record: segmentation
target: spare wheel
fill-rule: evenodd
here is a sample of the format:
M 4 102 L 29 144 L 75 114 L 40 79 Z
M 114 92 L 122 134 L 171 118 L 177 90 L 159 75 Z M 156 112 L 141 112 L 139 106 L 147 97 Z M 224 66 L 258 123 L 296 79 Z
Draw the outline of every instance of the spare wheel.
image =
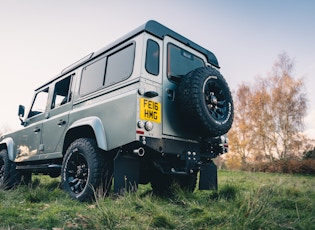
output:
M 230 90 L 225 80 L 219 71 L 211 67 L 202 67 L 194 70 L 182 77 L 178 88 L 177 99 L 182 120 L 184 125 L 192 132 L 196 135 L 204 137 L 216 137 L 227 133 L 232 126 L 234 113 L 233 102 Z

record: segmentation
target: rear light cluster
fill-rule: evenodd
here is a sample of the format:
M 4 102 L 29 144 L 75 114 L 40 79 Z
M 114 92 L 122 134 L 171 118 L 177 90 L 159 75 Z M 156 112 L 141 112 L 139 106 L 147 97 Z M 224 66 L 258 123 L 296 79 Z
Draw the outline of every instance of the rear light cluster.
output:
M 146 131 L 150 131 L 153 130 L 154 126 L 152 122 L 150 121 L 138 121 L 137 123 L 137 127 L 141 129 L 143 129 L 143 127 Z M 142 130 L 137 130 L 137 134 L 144 134 L 144 131 Z
M 219 138 L 221 138 L 221 145 L 223 149 L 223 153 L 227 153 L 228 151 L 228 146 L 229 148 L 228 144 L 229 140 L 226 135 L 223 135 Z

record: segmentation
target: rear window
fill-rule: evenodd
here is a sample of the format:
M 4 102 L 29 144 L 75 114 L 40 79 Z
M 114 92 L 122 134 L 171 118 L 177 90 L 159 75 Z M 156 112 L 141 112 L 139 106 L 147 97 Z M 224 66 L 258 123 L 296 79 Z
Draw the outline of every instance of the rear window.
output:
M 204 62 L 201 58 L 196 56 L 188 51 L 177 46 L 169 42 L 167 51 L 168 53 L 167 70 L 168 78 L 171 80 L 175 81 L 179 81 L 182 76 L 187 74 L 191 71 L 197 68 L 205 66 Z

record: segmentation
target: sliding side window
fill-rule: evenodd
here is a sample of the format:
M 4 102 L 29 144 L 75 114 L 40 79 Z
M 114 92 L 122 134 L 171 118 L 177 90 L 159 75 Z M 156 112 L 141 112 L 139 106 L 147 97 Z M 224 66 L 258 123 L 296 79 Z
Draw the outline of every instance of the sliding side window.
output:
M 105 57 L 83 68 L 81 80 L 80 89 L 80 95 L 85 95 L 89 93 L 97 90 L 103 87 L 104 77 L 105 71 L 106 59 Z
M 134 60 L 135 54 L 135 45 L 134 43 L 120 50 L 94 62 L 83 68 L 82 73 L 80 87 L 80 95 L 85 95 L 89 93 L 93 92 L 105 87 L 110 86 L 114 84 L 122 81 L 130 77 L 133 71 Z

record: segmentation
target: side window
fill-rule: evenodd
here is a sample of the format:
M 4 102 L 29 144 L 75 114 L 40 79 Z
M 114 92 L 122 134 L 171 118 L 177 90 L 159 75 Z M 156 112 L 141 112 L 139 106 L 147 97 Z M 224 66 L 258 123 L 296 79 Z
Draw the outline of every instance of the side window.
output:
M 119 51 L 108 56 L 106 71 L 105 81 L 104 85 L 106 87 L 126 79 L 132 74 L 134 62 L 135 44 L 132 44 Z
M 150 39 L 147 41 L 146 58 L 145 67 L 148 73 L 150 73 L 154 75 L 158 75 L 159 73 L 159 57 L 160 53 L 159 51 L 159 47 L 158 43 Z
M 80 90 L 80 95 L 85 95 L 101 88 L 109 86 L 124 80 L 130 77 L 132 73 L 133 69 L 135 52 L 135 44 L 132 44 L 110 55 L 90 64 L 83 68 L 81 77 Z
M 80 95 L 84 95 L 88 93 L 92 92 L 102 87 L 103 86 L 105 70 L 106 58 L 103 58 L 83 68 L 82 73 L 80 88 Z
M 70 89 L 71 77 L 72 76 L 68 76 L 68 77 L 60 81 L 55 84 L 55 88 L 52 102 L 51 107 L 51 109 L 61 106 L 67 103 L 71 100 L 71 95 L 69 89 Z
M 48 93 L 49 92 L 48 88 L 45 89 L 37 93 L 34 100 L 30 111 L 28 117 L 29 118 L 42 113 L 45 112 L 46 106 L 47 105 Z

